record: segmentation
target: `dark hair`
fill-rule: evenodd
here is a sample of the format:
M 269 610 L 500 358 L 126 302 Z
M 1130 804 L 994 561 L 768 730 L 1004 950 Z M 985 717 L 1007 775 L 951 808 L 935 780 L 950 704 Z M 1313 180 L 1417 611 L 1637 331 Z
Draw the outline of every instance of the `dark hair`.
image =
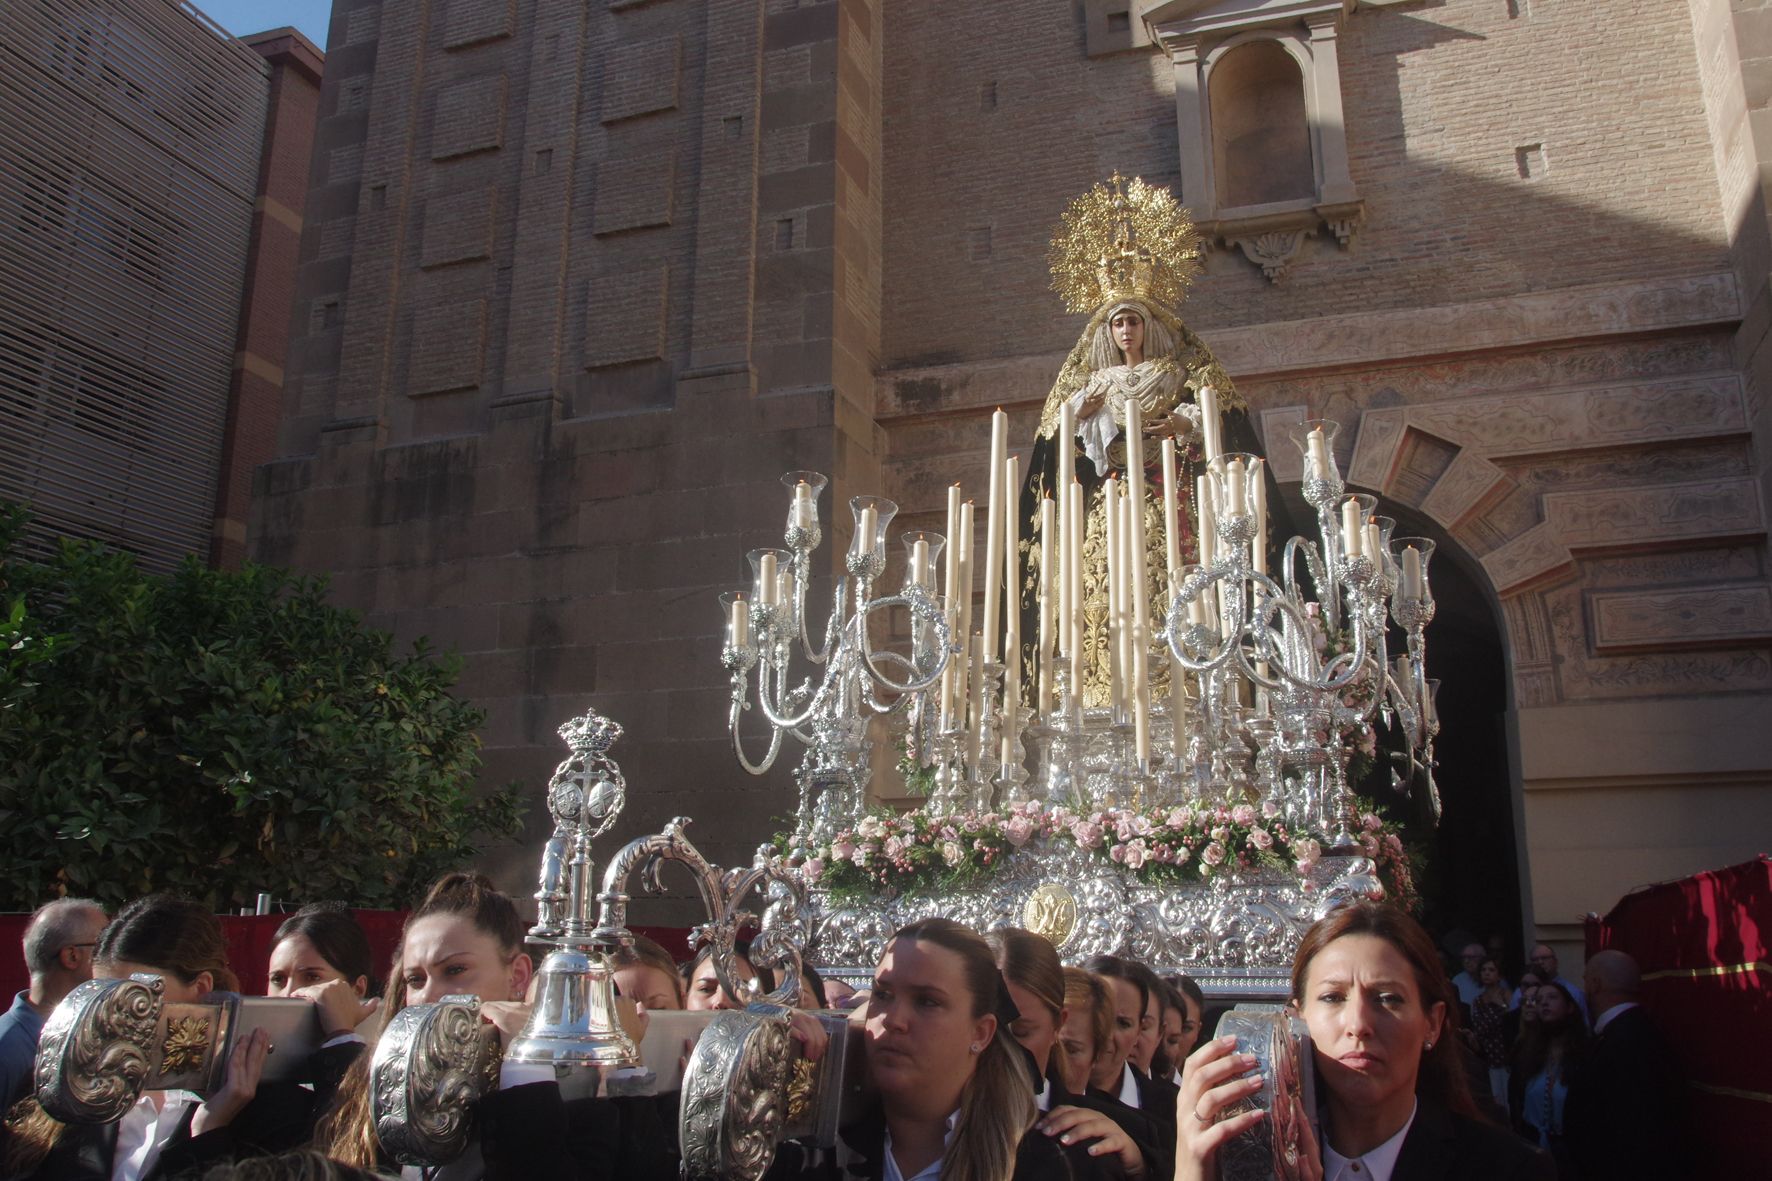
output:
M 383 1174 L 332 1160 L 314 1150 L 300 1150 L 276 1156 L 248 1158 L 234 1163 L 216 1165 L 203 1175 L 203 1181 L 381 1181 Z
M 1569 1016 L 1560 1024 L 1548 1025 L 1541 1019 L 1523 1025 L 1511 1069 L 1514 1078 L 1524 1081 L 1529 1079 L 1545 1067 L 1553 1049 L 1560 1050 L 1564 1063 L 1564 1077 L 1568 1078 L 1569 1066 L 1579 1061 L 1587 1048 L 1589 1033 L 1581 1008 L 1568 988 L 1560 982 L 1553 980 L 1541 984 L 1541 989 L 1556 989 L 1568 1004 Z
M 828 1007 L 822 976 L 808 964 L 802 963 L 801 970 L 802 992 L 803 990 L 802 1004 L 818 1009 L 823 1009 Z
M 1150 983 L 1155 981 L 1154 975 L 1141 965 L 1115 955 L 1095 955 L 1085 962 L 1084 968 L 1096 975 L 1108 979 L 1121 979 L 1133 984 L 1140 994 L 1140 1019 L 1149 1006 Z
M 1444 1027 L 1430 1050 L 1424 1051 L 1416 1089 L 1455 1113 L 1478 1119 L 1487 1118 L 1473 1101 L 1459 1052 L 1457 996 L 1440 965 L 1437 949 L 1428 933 L 1410 916 L 1391 904 L 1360 901 L 1338 908 L 1306 930 L 1295 955 L 1291 979 L 1291 998 L 1295 1005 L 1303 1007 L 1309 967 L 1315 956 L 1336 939 L 1351 935 L 1368 935 L 1384 940 L 1399 952 L 1412 968 L 1424 1012 L 1438 1004 L 1443 1007 Z
M 489 878 L 478 872 L 455 871 L 442 876 L 433 884 L 420 906 L 412 912 L 402 929 L 403 937 L 415 921 L 434 914 L 452 914 L 467 917 L 477 929 L 495 938 L 503 951 L 514 954 L 523 950 L 526 934 L 524 925 L 511 898 L 497 890 Z
M 95 962 L 105 964 L 125 962 L 160 969 L 189 986 L 204 972 L 209 972 L 215 991 L 238 992 L 240 981 L 228 965 L 226 943 L 216 917 L 204 906 L 187 898 L 161 893 L 148 895 L 127 904 L 103 930 L 94 953 Z
M 996 1181 L 1013 1173 L 1019 1143 L 1038 1112 L 1024 1054 L 1002 1021 L 976 1058 L 975 1070 L 961 1092 L 958 1118 L 940 1171 L 945 1181 Z M 929 943 L 957 954 L 962 962 L 972 1018 L 997 1013 L 1007 1001 L 1007 991 L 989 944 L 974 931 L 950 919 L 937 917 L 920 920 L 896 931 L 887 947 L 901 939 Z
M 1169 978 L 1169 982 L 1178 993 L 1192 1000 L 1199 1009 L 1202 1024 L 1205 1018 L 1206 1002 L 1203 992 L 1197 982 L 1185 974 L 1177 974 Z
M 745 939 L 737 939 L 734 944 L 734 952 L 755 974 L 759 990 L 765 993 L 774 991 L 776 984 L 773 969 L 757 966 L 750 958 L 751 942 Z M 681 977 L 686 988 L 692 983 L 700 965 L 710 957 L 713 949 L 711 943 L 700 943 L 689 960 L 684 963 L 681 969 Z
M 1086 1023 L 1092 1038 L 1093 1053 L 1098 1055 L 1112 1036 L 1113 1022 L 1110 997 L 1101 978 L 1081 968 L 1068 966 L 1063 969 L 1065 988 L 1065 1005 L 1073 1018 L 1086 1013 Z
M 1065 983 L 1063 966 L 1051 942 L 1039 934 L 1020 928 L 995 929 L 983 936 L 993 951 L 998 966 L 1004 978 L 1029 992 L 1046 1006 L 1055 1023 L 1065 1006 Z
M 272 952 L 286 940 L 298 936 L 306 938 L 318 954 L 348 982 L 354 985 L 359 978 L 366 979 L 365 995 L 372 995 L 380 991 L 380 982 L 374 969 L 373 956 L 367 936 L 342 903 L 325 902 L 306 905 L 279 925 L 271 945 Z

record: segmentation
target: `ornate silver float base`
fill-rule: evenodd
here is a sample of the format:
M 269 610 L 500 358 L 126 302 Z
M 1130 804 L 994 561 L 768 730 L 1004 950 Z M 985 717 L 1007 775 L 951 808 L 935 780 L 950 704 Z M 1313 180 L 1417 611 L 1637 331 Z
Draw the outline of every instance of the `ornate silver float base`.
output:
M 1115 954 L 1135 958 L 1161 972 L 1185 971 L 1212 997 L 1230 1000 L 1284 1000 L 1294 951 L 1305 930 L 1332 907 L 1354 898 L 1381 896 L 1372 862 L 1362 857 L 1324 857 L 1304 873 L 1270 869 L 1219 876 L 1207 883 L 1147 884 L 1133 871 L 1066 841 L 1037 840 L 1011 854 L 988 880 L 966 890 L 941 895 L 913 893 L 862 900 L 836 899 L 815 887 L 811 900 L 816 932 L 807 959 L 827 975 L 869 979 L 890 934 L 910 922 L 939 914 L 982 931 L 1011 926 L 1027 927 L 1051 938 L 1065 962 L 1077 963 L 1095 954 Z

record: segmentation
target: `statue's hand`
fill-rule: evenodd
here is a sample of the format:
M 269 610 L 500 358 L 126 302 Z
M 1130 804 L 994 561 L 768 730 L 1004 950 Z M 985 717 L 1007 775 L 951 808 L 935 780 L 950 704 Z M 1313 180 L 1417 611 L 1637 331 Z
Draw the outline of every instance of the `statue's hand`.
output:
M 1080 421 L 1091 417 L 1100 411 L 1106 400 L 1106 393 L 1102 390 L 1096 390 L 1086 394 L 1079 407 L 1078 420 Z

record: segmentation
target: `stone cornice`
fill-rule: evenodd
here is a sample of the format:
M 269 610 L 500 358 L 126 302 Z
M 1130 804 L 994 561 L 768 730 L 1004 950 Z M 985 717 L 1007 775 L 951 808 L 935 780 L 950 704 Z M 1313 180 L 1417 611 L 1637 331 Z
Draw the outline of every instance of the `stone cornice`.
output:
M 1742 314 L 1735 278 L 1727 272 L 1580 286 L 1442 306 L 1357 313 L 1207 330 L 1200 333 L 1233 377 L 1245 379 L 1343 369 L 1623 335 L 1635 335 L 1735 324 Z M 877 416 L 880 421 L 1043 400 L 1063 361 L 1064 351 L 881 371 L 876 377 Z

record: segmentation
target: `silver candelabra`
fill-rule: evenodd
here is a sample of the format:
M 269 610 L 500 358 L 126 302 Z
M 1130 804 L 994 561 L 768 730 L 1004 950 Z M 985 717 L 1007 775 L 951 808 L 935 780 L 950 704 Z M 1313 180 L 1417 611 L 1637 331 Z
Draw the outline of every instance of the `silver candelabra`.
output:
M 898 506 L 882 497 L 858 496 L 850 500 L 856 530 L 845 560 L 847 574 L 837 579 L 821 645 L 812 644 L 806 607 L 813 554 L 823 539 L 818 506 L 827 481 L 820 473 L 796 471 L 782 477 L 791 494 L 783 548 L 750 552 L 751 597 L 723 596 L 727 632 L 721 658 L 733 682 L 729 721 L 738 760 L 749 773 L 760 776 L 773 766 L 786 734 L 808 747 L 796 773 L 799 794 L 794 852 L 801 857 L 864 809 L 871 744 L 866 732 L 871 717 L 913 709 L 938 681 L 950 660 L 950 629 L 941 599 L 931 592 L 933 564 L 944 539 L 932 533 L 907 538 L 907 578 L 898 593 L 875 596 L 875 585 L 885 570 L 887 530 Z M 877 613 L 899 608 L 910 613 L 910 642 L 897 648 L 875 644 L 869 620 Z M 745 751 L 739 723 L 751 706 L 753 686 L 756 702 L 772 731 L 763 758 L 753 761 Z M 794 683 L 794 665 L 820 670 Z

